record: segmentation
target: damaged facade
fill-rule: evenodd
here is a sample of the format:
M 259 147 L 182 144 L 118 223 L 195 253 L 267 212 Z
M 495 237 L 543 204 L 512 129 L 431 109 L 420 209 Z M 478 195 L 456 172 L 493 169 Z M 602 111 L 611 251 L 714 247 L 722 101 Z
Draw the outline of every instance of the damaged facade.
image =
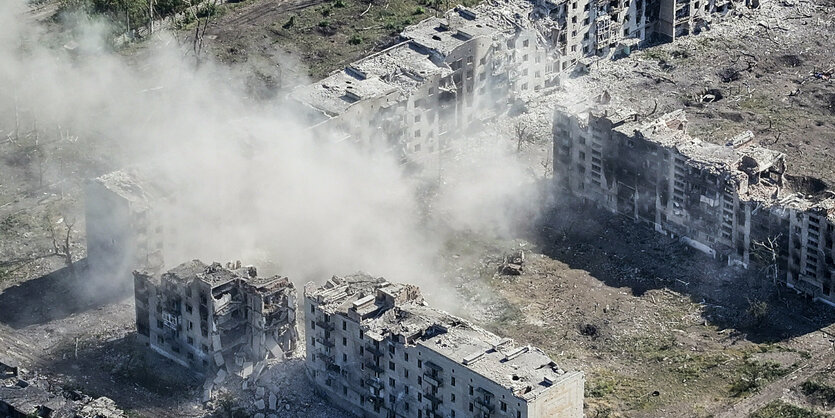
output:
M 305 288 L 305 327 L 308 373 L 318 390 L 337 404 L 361 416 L 436 418 L 441 417 L 583 417 L 584 373 L 563 371 L 542 351 L 529 346 L 516 346 L 511 339 L 499 337 L 446 313 L 427 307 L 417 287 L 389 282 L 363 274 L 344 277 L 334 277 L 321 287 L 310 284 Z
M 351 139 L 358 142 L 377 140 L 376 146 L 392 149 L 409 161 L 420 161 L 447 147 L 449 133 L 462 129 L 475 121 L 489 119 L 506 110 L 514 99 L 557 82 L 552 62 L 552 51 L 527 17 L 533 5 L 522 1 L 505 2 L 500 6 L 480 5 L 473 9 L 458 7 L 441 17 L 433 17 L 406 28 L 401 34 L 401 43 L 357 61 L 316 83 L 298 88 L 290 96 L 311 110 L 311 123 L 318 128 L 327 127 L 340 134 L 340 139 Z
M 9 418 L 30 418 L 34 417 L 53 418 L 124 418 L 128 416 L 117 407 L 114 401 L 106 397 L 93 398 L 77 391 L 67 389 L 55 391 L 50 383 L 38 378 L 37 374 L 30 379 L 24 379 L 22 369 L 0 362 L 0 417 Z
M 774 279 L 828 303 L 835 302 L 832 283 L 835 276 L 832 241 L 835 236 L 835 195 L 821 190 L 814 196 L 797 189 L 798 182 L 786 174 L 785 154 L 754 145 L 752 132 L 747 132 L 730 139 L 725 146 L 704 142 L 689 136 L 686 131 L 687 120 L 683 110 L 674 111 L 651 121 L 643 121 L 637 114 L 614 114 L 602 106 L 574 113 L 564 108 L 556 110 L 553 124 L 555 173 L 558 185 L 574 195 L 608 210 L 653 227 L 656 231 L 676 236 L 689 245 L 716 258 L 746 267 L 752 262 L 769 265 Z
M 283 358 L 296 347 L 297 339 L 296 317 L 296 289 L 285 276 L 259 277 L 254 267 L 241 267 L 239 263 L 225 267 L 216 262 L 210 266 L 194 259 L 158 276 L 152 273 L 134 272 L 137 334 L 155 351 L 187 367 L 203 372 L 221 369 L 229 361 L 239 365 L 249 361 L 257 361 L 269 358 Z

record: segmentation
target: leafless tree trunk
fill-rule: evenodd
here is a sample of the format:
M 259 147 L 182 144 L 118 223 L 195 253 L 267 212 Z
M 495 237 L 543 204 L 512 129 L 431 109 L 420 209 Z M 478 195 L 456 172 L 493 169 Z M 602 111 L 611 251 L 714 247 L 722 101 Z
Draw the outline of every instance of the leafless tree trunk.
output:
M 530 142 L 530 139 L 527 130 L 527 126 L 521 122 L 517 122 L 514 126 L 514 130 L 517 142 L 517 153 L 521 152 L 523 147 L 523 143 Z
M 75 222 L 74 218 L 73 220 L 60 220 L 56 223 L 52 223 L 50 226 L 51 235 L 53 247 L 53 254 L 63 258 L 67 267 L 69 268 L 71 275 L 75 276 L 75 269 L 72 252 L 71 243 L 71 238 L 74 231 L 73 229 Z M 59 227 L 60 223 L 64 225 L 64 228 Z
M 207 14 L 205 20 L 201 21 L 197 15 L 198 7 L 194 7 L 193 12 L 197 22 L 193 42 L 193 48 L 198 65 L 200 64 L 204 43 L 204 37 L 207 30 L 212 23 L 216 13 L 216 9 L 219 3 L 219 0 L 211 0 L 206 2 Z

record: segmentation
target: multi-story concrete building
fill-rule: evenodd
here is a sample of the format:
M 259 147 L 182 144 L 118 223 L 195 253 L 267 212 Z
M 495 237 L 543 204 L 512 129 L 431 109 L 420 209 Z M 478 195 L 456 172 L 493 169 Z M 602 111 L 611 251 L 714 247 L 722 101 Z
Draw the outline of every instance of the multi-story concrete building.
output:
M 753 261 L 773 266 L 772 273 L 775 279 L 826 302 L 833 303 L 833 227 L 835 216 L 835 199 L 819 187 L 809 187 L 810 180 L 785 175 L 785 155 L 753 144 L 753 134 L 747 132 L 730 139 L 724 146 L 701 141 L 688 135 L 686 115 L 680 110 L 646 122 L 634 113 L 619 114 L 600 106 L 575 112 L 558 108 L 554 120 L 554 156 L 557 184 L 579 198 L 592 202 L 610 211 L 649 225 L 659 232 L 681 237 L 681 241 L 714 257 L 747 267 Z
M 86 235 L 88 264 L 95 275 L 114 278 L 105 282 L 129 286 L 132 271 L 137 268 L 158 269 L 163 267 L 163 230 L 158 205 L 154 204 L 159 196 L 159 191 L 153 187 L 151 182 L 144 181 L 136 170 L 125 169 L 107 174 L 88 182 L 86 186 Z
M 516 346 L 512 340 L 500 337 L 471 325 L 464 320 L 428 307 L 416 286 L 389 283 L 381 278 L 358 274 L 345 277 L 334 277 L 321 287 L 310 284 L 305 288 L 305 329 L 308 373 L 318 390 L 339 405 L 361 416 L 437 418 L 442 417 L 581 417 L 583 412 L 584 373 L 563 371 L 542 351 L 529 346 Z
M 195 259 L 160 275 L 135 271 L 135 295 L 137 333 L 155 351 L 187 367 L 203 372 L 214 370 L 233 360 L 239 364 L 245 361 L 257 361 L 272 357 L 282 358 L 296 347 L 297 340 L 296 321 L 296 292 L 292 283 L 284 276 L 259 277 L 254 267 L 241 268 L 240 263 L 224 267 L 217 263 L 208 266 Z
M 396 150 L 406 161 L 425 161 L 447 145 L 448 133 L 458 131 L 476 121 L 492 118 L 509 107 L 508 102 L 557 82 L 556 74 L 550 64 L 554 60 L 551 49 L 527 17 L 533 5 L 522 1 L 511 1 L 499 7 L 484 5 L 471 9 L 459 7 L 446 13 L 444 17 L 432 17 L 405 29 L 401 35 L 403 42 L 358 61 L 318 82 L 295 90 L 290 97 L 310 108 L 310 122 L 341 140 L 348 138 L 364 144 L 373 143 Z

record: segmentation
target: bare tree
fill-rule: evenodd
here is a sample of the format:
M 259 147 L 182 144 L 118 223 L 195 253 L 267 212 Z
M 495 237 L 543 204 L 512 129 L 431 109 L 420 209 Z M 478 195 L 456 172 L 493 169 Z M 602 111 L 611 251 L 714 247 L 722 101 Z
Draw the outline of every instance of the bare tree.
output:
M 517 141 L 517 153 L 521 152 L 524 144 L 532 142 L 530 133 L 528 131 L 528 126 L 519 120 L 514 126 L 515 137 Z
M 213 19 L 217 12 L 217 8 L 219 4 L 219 0 L 210 0 L 205 3 L 204 9 L 206 12 L 206 17 L 202 21 L 198 15 L 199 5 L 193 8 L 192 11 L 197 22 L 193 40 L 193 49 L 198 64 L 200 63 L 203 50 L 205 33 L 213 22 Z
M 778 241 L 781 235 L 782 234 L 772 237 L 768 237 L 763 241 L 753 241 L 753 247 L 754 251 L 752 253 L 758 262 L 764 265 L 764 273 L 768 276 L 770 276 L 775 284 L 777 283 L 778 275 L 778 265 L 777 261 L 779 248 Z
M 75 268 L 72 251 L 71 242 L 72 234 L 75 232 L 73 228 L 75 224 L 75 220 L 66 220 L 62 218 L 55 222 L 50 222 L 50 230 L 53 248 L 53 254 L 63 258 L 67 267 L 68 267 L 71 275 L 75 277 Z

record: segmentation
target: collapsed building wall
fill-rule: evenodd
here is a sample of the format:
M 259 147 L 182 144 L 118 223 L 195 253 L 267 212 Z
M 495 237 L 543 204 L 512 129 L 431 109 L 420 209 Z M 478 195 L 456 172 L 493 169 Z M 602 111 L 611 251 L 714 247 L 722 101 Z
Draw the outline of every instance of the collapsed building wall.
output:
M 344 277 L 334 277 L 321 287 L 310 284 L 305 288 L 305 327 L 308 375 L 319 391 L 339 405 L 361 416 L 402 417 L 499 416 L 523 418 L 546 417 L 582 417 L 584 373 L 563 371 L 542 351 L 530 346 L 516 346 L 512 340 L 500 337 L 478 328 L 461 319 L 427 307 L 417 287 L 389 282 L 363 274 Z
M 128 416 L 110 398 L 104 397 L 93 398 L 75 390 L 55 390 L 50 383 L 36 375 L 31 379 L 24 377 L 21 369 L 0 362 L 0 417 L 17 418 L 43 417 L 86 418 L 124 418 Z
M 257 276 L 256 268 L 230 264 L 225 268 L 218 263 L 207 265 L 194 259 L 160 275 L 138 271 L 134 273 L 135 279 L 136 320 L 138 335 L 154 350 L 186 367 L 205 373 L 221 368 L 228 362 L 260 361 L 269 358 L 283 358 L 296 347 L 296 292 L 294 286 L 286 277 L 274 276 L 266 278 Z
M 746 267 L 752 262 L 769 266 L 769 274 L 775 279 L 827 303 L 835 301 L 832 286 L 835 269 L 832 244 L 835 215 L 835 198 L 822 192 L 817 200 L 796 192 L 787 181 L 785 155 L 753 144 L 753 134 L 747 132 L 730 139 L 725 146 L 710 144 L 691 137 L 686 132 L 687 120 L 683 110 L 668 113 L 655 120 L 645 121 L 633 113 L 618 113 L 598 106 L 576 112 L 561 107 L 555 112 L 553 129 L 555 172 L 558 186 L 578 197 L 596 204 L 610 211 L 649 225 L 659 232 L 680 237 L 683 242 L 716 258 Z

